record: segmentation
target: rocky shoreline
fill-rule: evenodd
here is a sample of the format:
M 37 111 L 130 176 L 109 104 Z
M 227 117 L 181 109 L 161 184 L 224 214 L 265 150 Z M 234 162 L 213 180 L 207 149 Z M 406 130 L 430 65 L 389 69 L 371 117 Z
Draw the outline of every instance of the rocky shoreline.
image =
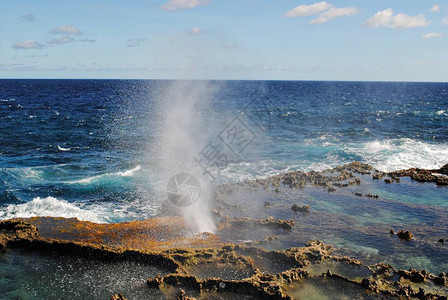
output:
M 311 241 L 302 247 L 276 251 L 269 251 L 262 248 L 250 247 L 242 245 L 226 245 L 222 247 L 193 249 L 187 248 L 158 251 L 128 249 L 41 237 L 36 226 L 20 221 L 9 220 L 0 222 L 0 246 L 2 251 L 24 248 L 34 251 L 49 251 L 89 259 L 93 258 L 105 260 L 131 260 L 158 267 L 167 271 L 166 275 L 147 279 L 148 289 L 162 290 L 168 299 L 194 299 L 187 295 L 198 296 L 225 293 L 246 295 L 258 299 L 293 299 L 288 293 L 295 282 L 307 281 L 314 278 L 320 281 L 335 280 L 342 285 L 354 285 L 374 299 L 413 297 L 420 299 L 448 299 L 448 277 L 445 272 L 437 276 L 424 271 L 411 270 L 397 270 L 389 265 L 383 264 L 365 266 L 358 260 L 332 255 L 333 247 L 318 241 Z M 225 267 L 233 269 L 233 278 L 219 278 L 220 272 Z M 210 267 L 212 272 L 205 278 L 196 270 Z M 110 299 L 125 299 L 125 295 L 112 295 Z M 320 274 L 316 273 L 315 267 L 325 271 Z
M 271 191 L 275 194 L 282 193 L 284 189 L 303 189 L 308 186 L 321 187 L 331 194 L 338 190 L 359 185 L 362 180 L 358 175 L 372 176 L 372 180 L 389 180 L 384 183 L 396 183 L 400 177 L 410 176 L 413 180 L 434 182 L 438 185 L 444 185 L 448 169 L 448 164 L 437 170 L 412 169 L 388 173 L 383 173 L 365 164 L 356 162 L 321 172 L 292 172 L 263 179 L 219 186 L 216 191 L 216 203 L 212 209 L 217 227 L 217 232 L 191 235 L 188 226 L 180 216 L 173 215 L 147 220 L 113 224 L 98 224 L 71 219 L 42 217 L 26 219 L 0 221 L 0 252 L 24 249 L 39 252 L 49 252 L 75 256 L 87 261 L 92 258 L 111 261 L 135 261 L 162 269 L 167 272 L 146 279 L 147 289 L 160 291 L 166 299 L 291 299 L 300 298 L 309 285 L 316 289 L 334 289 L 335 293 L 353 293 L 357 298 L 376 299 L 399 299 L 406 298 L 429 299 L 448 299 L 448 277 L 446 273 L 436 275 L 424 270 L 419 271 L 415 269 L 401 270 L 384 263 L 364 265 L 360 260 L 334 254 L 334 247 L 321 241 L 311 240 L 302 247 L 292 247 L 282 250 L 268 250 L 267 246 L 296 227 L 296 221 L 287 219 L 240 217 L 229 213 L 244 209 L 230 203 L 229 196 L 239 190 L 256 190 Z M 266 236 L 258 241 L 236 242 L 229 236 L 238 236 L 242 229 L 250 235 Z M 297 214 L 308 214 L 313 212 L 313 207 L 305 205 L 291 205 L 291 212 Z M 400 239 L 410 240 L 414 238 L 411 231 L 401 230 L 396 233 Z M 132 298 L 117 291 L 110 298 L 120 300 Z M 262 205 L 267 210 L 275 208 L 276 203 L 264 201 Z M 358 193 L 355 197 L 375 198 L 379 195 Z

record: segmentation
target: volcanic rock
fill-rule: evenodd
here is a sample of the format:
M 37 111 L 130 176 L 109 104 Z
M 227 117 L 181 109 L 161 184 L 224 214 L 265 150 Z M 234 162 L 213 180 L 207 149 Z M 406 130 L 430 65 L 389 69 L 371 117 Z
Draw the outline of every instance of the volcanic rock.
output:
M 445 164 L 445 165 L 441 167 L 438 171 L 438 173 L 446 175 L 448 175 L 448 164 Z
M 291 211 L 292 210 L 295 212 L 309 213 L 310 211 L 310 205 L 307 205 L 299 206 L 296 204 L 295 204 L 291 207 Z
M 400 239 L 409 241 L 410 240 L 413 238 L 413 235 L 411 231 L 406 231 L 400 230 L 397 234 L 397 235 Z
M 120 292 L 119 294 L 113 295 L 110 296 L 110 300 L 128 300 L 128 299 L 124 297 Z

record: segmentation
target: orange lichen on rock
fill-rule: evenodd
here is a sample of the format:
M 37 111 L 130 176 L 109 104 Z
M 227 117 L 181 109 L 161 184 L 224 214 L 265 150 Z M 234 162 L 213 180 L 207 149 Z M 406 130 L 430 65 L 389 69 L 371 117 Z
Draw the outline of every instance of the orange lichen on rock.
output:
M 211 233 L 207 234 L 195 235 L 191 233 L 195 232 L 185 222 L 181 217 L 172 216 L 170 217 L 162 217 L 139 221 L 133 221 L 120 223 L 100 224 L 87 221 L 81 221 L 75 218 L 36 217 L 27 219 L 20 219 L 38 227 L 40 235 L 45 237 L 84 242 L 111 246 L 147 250 L 165 249 L 183 247 L 204 247 L 219 246 L 223 244 L 217 236 Z

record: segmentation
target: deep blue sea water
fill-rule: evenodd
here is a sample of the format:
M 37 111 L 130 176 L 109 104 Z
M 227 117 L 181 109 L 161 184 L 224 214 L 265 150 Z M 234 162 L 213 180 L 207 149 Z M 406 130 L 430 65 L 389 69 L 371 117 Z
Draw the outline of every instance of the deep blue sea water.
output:
M 357 160 L 371 164 L 381 170 L 388 171 L 410 167 L 437 168 L 448 162 L 448 83 L 318 82 L 258 81 L 179 81 L 111 80 L 0 80 L 0 218 L 46 215 L 72 217 L 101 222 L 143 219 L 156 215 L 165 194 L 166 177 L 181 171 L 211 142 L 227 154 L 227 163 L 220 167 L 219 181 L 235 181 L 266 176 L 291 170 L 319 170 Z M 226 145 L 229 129 L 236 121 L 246 134 L 238 145 Z

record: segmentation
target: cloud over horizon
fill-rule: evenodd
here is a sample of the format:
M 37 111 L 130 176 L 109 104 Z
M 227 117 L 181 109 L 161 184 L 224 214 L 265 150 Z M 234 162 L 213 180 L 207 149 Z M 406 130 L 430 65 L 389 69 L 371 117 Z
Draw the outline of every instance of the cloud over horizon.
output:
M 22 42 L 17 42 L 12 45 L 11 47 L 16 50 L 23 50 L 38 49 L 42 49 L 44 46 L 38 42 L 33 40 L 26 40 Z
M 169 1 L 162 5 L 160 9 L 167 11 L 174 11 L 190 9 L 194 8 L 198 6 L 205 5 L 211 3 L 212 0 L 169 0 Z
M 423 39 L 428 39 L 440 37 L 442 37 L 445 35 L 442 33 L 431 32 L 423 35 L 422 36 Z
M 332 4 L 325 1 L 316 3 L 307 5 L 307 4 L 297 6 L 291 10 L 287 12 L 284 16 L 288 18 L 304 17 L 311 16 L 319 14 L 319 16 L 311 21 L 310 24 L 320 24 L 328 22 L 332 19 L 347 16 L 351 16 L 355 15 L 359 13 L 359 9 L 356 7 L 342 7 L 340 8 L 336 7 Z
M 51 30 L 50 33 L 53 34 L 73 35 L 80 35 L 81 33 L 81 32 L 77 27 L 70 25 L 62 25 Z
M 441 7 L 442 6 L 437 4 L 435 5 L 432 7 L 431 6 L 430 12 L 438 12 L 440 9 Z
M 328 9 L 332 6 L 331 4 L 325 1 L 324 1 L 316 3 L 307 5 L 307 4 L 297 6 L 291 10 L 286 13 L 285 16 L 289 18 L 302 17 L 314 15 L 319 13 Z
M 417 27 L 427 27 L 430 23 L 423 14 L 419 14 L 415 16 L 411 16 L 403 13 L 394 14 L 393 10 L 390 7 L 382 11 L 379 11 L 372 17 L 365 21 L 363 25 L 367 27 L 384 27 L 398 29 L 407 29 Z
M 327 22 L 332 19 L 347 16 L 352 16 L 358 14 L 359 10 L 355 7 L 349 7 L 339 8 L 333 7 L 328 10 L 320 14 L 318 18 L 314 19 L 309 23 L 314 24 L 319 24 Z

